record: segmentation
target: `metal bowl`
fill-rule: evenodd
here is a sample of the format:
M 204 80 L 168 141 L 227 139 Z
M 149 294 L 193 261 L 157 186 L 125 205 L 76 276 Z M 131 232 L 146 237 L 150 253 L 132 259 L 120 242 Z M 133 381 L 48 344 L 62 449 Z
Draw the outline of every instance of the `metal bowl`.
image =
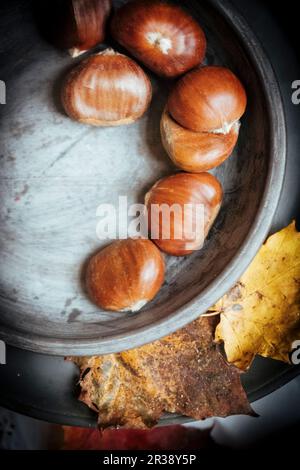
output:
M 34 351 L 58 355 L 88 355 L 114 352 L 137 346 L 173 332 L 202 314 L 234 284 L 248 265 L 267 235 L 279 199 L 285 168 L 286 140 L 282 101 L 271 65 L 252 32 L 230 4 L 222 0 L 181 1 L 199 21 L 206 31 L 208 42 L 207 62 L 225 65 L 234 70 L 246 86 L 249 102 L 237 147 L 232 157 L 214 172 L 223 184 L 225 196 L 221 212 L 202 250 L 186 258 L 167 258 L 167 272 L 166 281 L 158 296 L 137 314 L 108 313 L 98 309 L 86 298 L 81 281 L 86 258 L 105 243 L 96 238 L 96 209 L 99 204 L 117 202 L 119 195 L 127 195 L 129 202 L 141 202 L 146 191 L 158 178 L 176 171 L 162 148 L 159 132 L 159 119 L 171 84 L 152 78 L 154 89 L 153 104 L 145 117 L 132 126 L 102 129 L 81 125 L 68 119 L 63 113 L 58 100 L 61 79 L 73 62 L 66 54 L 56 50 L 45 42 L 37 31 L 31 10 L 31 2 L 24 1 L 17 9 L 11 8 L 6 15 L 7 33 L 3 34 L 5 64 L 0 71 L 7 84 L 7 104 L 1 107 L 1 121 L 0 136 L 2 145 L 0 191 L 1 196 L 0 219 L 1 230 L 0 253 L 0 323 L 1 337 L 10 344 Z

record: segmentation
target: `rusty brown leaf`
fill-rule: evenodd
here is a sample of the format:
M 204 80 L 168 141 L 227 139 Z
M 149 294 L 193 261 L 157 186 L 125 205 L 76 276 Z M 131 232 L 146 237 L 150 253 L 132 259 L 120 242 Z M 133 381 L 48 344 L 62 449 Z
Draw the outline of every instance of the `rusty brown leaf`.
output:
M 181 330 L 165 338 L 139 348 L 117 354 L 86 358 L 71 358 L 79 365 L 81 372 L 81 400 L 98 413 L 100 428 L 117 426 L 136 428 L 145 428 L 155 425 L 164 412 L 181 414 L 198 420 L 214 416 L 226 416 L 234 414 L 251 414 L 251 409 L 240 381 L 240 371 L 226 362 L 213 341 L 216 318 L 200 318 Z

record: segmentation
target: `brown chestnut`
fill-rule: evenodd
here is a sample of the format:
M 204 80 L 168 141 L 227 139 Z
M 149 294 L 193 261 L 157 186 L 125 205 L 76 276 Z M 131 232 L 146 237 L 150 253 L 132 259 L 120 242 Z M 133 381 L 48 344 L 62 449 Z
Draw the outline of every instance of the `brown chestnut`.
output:
M 113 37 L 117 41 L 134 56 L 154 72 L 159 75 L 170 78 L 179 76 L 202 62 L 206 52 L 206 39 L 203 31 L 196 21 L 186 12 L 178 6 L 159 0 L 135 0 L 127 3 L 118 10 L 113 18 L 111 28 Z
M 135 312 L 139 310 L 156 295 L 164 281 L 164 276 L 165 268 L 163 256 L 156 246 L 149 240 L 145 239 L 128 239 L 114 242 L 94 255 L 89 262 L 86 273 L 86 287 L 91 300 L 102 309 L 113 311 L 121 311 L 125 312 L 130 311 Z
M 112 0 L 71 0 L 70 4 L 71 14 L 70 21 L 73 21 L 74 25 L 74 43 L 70 49 L 71 56 L 75 57 L 99 44 L 105 40 L 106 24 L 112 8 Z
M 185 128 L 198 132 L 228 133 L 235 122 L 239 120 L 244 113 L 246 108 L 247 100 L 246 93 L 243 86 L 238 78 L 227 68 L 215 66 L 204 66 L 190 72 L 179 80 L 172 91 L 169 97 L 167 106 L 169 112 L 175 121 Z
M 212 174 L 203 172 L 205 173 L 180 173 L 169 176 L 160 180 L 150 189 L 145 198 L 147 210 L 150 235 L 153 240 L 161 250 L 171 255 L 178 256 L 185 256 L 201 248 L 208 233 L 219 211 L 221 205 L 223 193 L 220 182 Z M 179 213 L 179 217 L 173 212 L 173 208 L 181 208 L 181 213 Z M 185 231 L 185 224 L 188 223 L 191 228 L 187 234 Z M 197 206 L 203 208 L 203 214 L 197 212 Z M 197 232 L 198 225 L 204 229 Z M 168 215 L 169 209 L 170 218 L 165 217 L 164 214 Z M 203 219 L 198 221 L 198 217 Z
M 167 110 L 165 108 L 161 120 L 161 134 L 163 146 L 171 159 L 177 167 L 188 172 L 203 172 L 218 166 L 226 160 L 231 154 L 236 144 L 239 133 L 240 124 L 237 122 L 232 126 L 228 134 L 204 133 L 191 131 L 181 126 L 174 121 Z
M 71 118 L 83 123 L 99 126 L 115 126 L 133 123 L 145 113 L 151 100 L 152 92 L 151 84 L 147 76 L 138 64 L 126 56 L 115 52 L 110 48 L 101 53 L 93 55 L 83 61 L 70 72 L 63 87 L 62 94 L 62 102 L 66 112 Z
M 44 0 L 39 2 L 35 2 L 37 7 L 38 20 L 43 22 L 42 27 L 43 34 L 53 43 L 58 47 L 64 49 L 68 49 L 71 55 L 75 57 L 103 42 L 106 35 L 107 24 L 112 8 L 112 0 Z

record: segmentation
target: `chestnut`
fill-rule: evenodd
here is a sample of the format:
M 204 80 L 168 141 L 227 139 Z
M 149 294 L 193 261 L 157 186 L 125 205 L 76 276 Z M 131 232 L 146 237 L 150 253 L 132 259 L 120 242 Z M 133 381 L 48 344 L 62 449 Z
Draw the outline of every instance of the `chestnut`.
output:
M 43 4 L 40 8 L 44 24 L 43 30 L 46 29 L 46 34 L 52 42 L 60 48 L 68 49 L 71 55 L 75 57 L 103 42 L 106 34 L 107 24 L 112 8 L 112 0 L 44 0 L 41 2 L 35 2 Z
M 209 173 L 204 172 L 202 173 L 180 173 L 169 176 L 160 180 L 150 189 L 145 198 L 148 217 L 148 223 L 150 235 L 153 240 L 162 251 L 174 256 L 185 256 L 201 248 L 208 233 L 219 211 L 222 201 L 223 191 L 220 183 L 214 176 Z M 177 218 L 172 212 L 173 208 L 181 208 L 181 213 Z M 185 233 L 184 226 L 187 222 L 192 229 L 189 233 Z M 166 208 L 169 209 L 170 215 L 167 221 L 164 216 Z M 203 208 L 203 214 L 199 214 L 196 209 L 197 205 Z M 203 230 L 197 231 L 197 225 L 201 226 Z M 165 230 L 169 224 L 169 235 Z M 197 217 L 202 218 L 202 220 L 197 220 Z
M 188 172 L 203 172 L 218 166 L 226 160 L 231 154 L 235 146 L 238 139 L 240 123 L 235 121 L 228 134 L 204 133 L 191 131 L 181 126 L 174 121 L 167 110 L 165 108 L 161 120 L 161 134 L 163 146 L 171 159 L 177 167 Z
M 112 0 L 71 0 L 71 16 L 70 20 L 74 22 L 74 43 L 70 49 L 71 56 L 75 57 L 99 44 L 105 40 L 106 24 L 112 8 Z
M 62 92 L 62 101 L 65 111 L 71 118 L 83 123 L 99 126 L 115 126 L 133 123 L 145 113 L 151 101 L 152 91 L 150 80 L 138 64 L 126 56 L 115 52 L 110 48 L 103 52 L 91 56 L 75 67 L 69 74 L 64 84 Z
M 181 75 L 202 62 L 206 51 L 206 40 L 204 32 L 194 19 L 180 7 L 160 0 L 135 0 L 125 4 L 114 15 L 111 26 L 111 31 L 114 39 L 151 70 L 160 76 L 171 78 Z
M 157 247 L 149 239 L 127 239 L 114 242 L 100 251 L 92 257 L 88 264 L 86 275 L 86 283 L 87 291 L 92 301 L 102 309 L 112 311 L 135 312 L 139 310 L 148 302 L 154 298 L 164 281 L 165 264 L 163 256 Z
M 237 122 L 245 112 L 247 101 L 246 93 L 244 88 L 240 81 L 233 72 L 226 68 L 217 66 L 204 66 L 190 72 L 179 80 L 170 94 L 167 106 L 169 112 L 175 121 L 185 128 L 198 132 L 228 133 L 235 122 Z

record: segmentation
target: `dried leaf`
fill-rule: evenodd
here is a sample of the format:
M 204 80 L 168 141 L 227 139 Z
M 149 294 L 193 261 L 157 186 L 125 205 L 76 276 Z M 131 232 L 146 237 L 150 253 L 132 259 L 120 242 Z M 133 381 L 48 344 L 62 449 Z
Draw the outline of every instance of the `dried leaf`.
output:
M 81 368 L 81 394 L 80 399 L 90 407 L 99 413 L 99 424 L 101 428 L 116 426 L 139 428 L 152 427 L 164 412 L 177 413 L 197 419 L 202 419 L 213 416 L 225 416 L 235 414 L 251 414 L 251 409 L 240 381 L 240 372 L 234 367 L 227 364 L 213 341 L 215 326 L 215 319 L 207 318 L 200 318 L 180 331 L 158 341 L 139 348 L 117 354 L 86 358 L 72 358 Z
M 248 368 L 256 354 L 287 362 L 288 363 L 293 341 L 300 339 L 300 234 L 296 230 L 294 222 L 286 228 L 270 237 L 261 249 L 248 269 L 234 288 L 221 299 L 212 309 L 221 313 L 221 319 L 216 331 L 216 341 L 224 341 L 226 355 L 229 362 L 244 370 Z

